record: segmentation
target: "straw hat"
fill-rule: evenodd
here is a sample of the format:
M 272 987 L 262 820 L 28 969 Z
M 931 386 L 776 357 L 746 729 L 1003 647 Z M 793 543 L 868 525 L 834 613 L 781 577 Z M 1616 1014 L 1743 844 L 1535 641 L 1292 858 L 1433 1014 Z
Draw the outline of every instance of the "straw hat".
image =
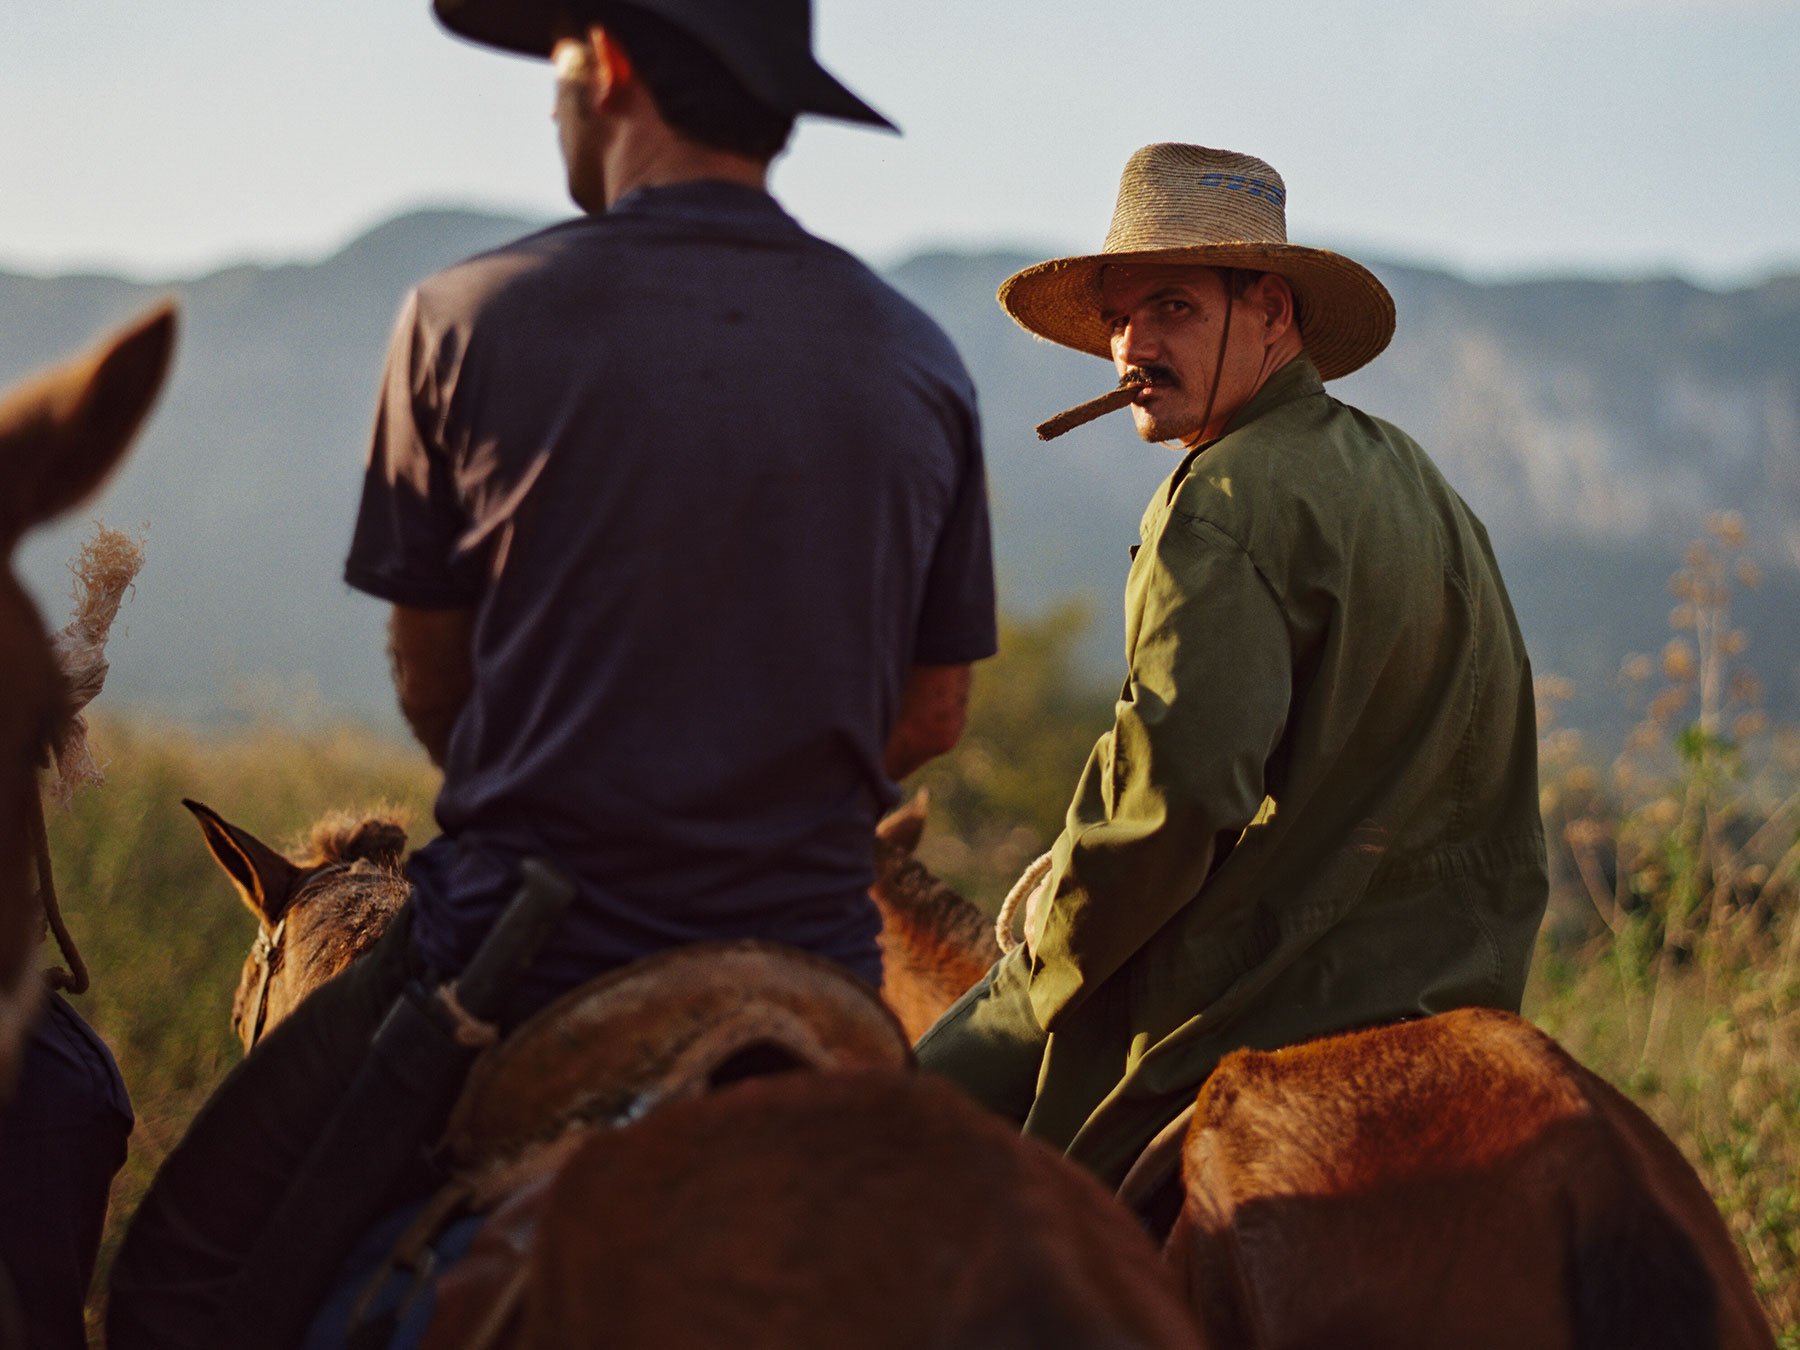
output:
M 1137 150 L 1124 168 L 1111 225 L 1100 254 L 1053 259 L 1014 274 L 999 287 L 999 302 L 1018 324 L 1041 337 L 1097 356 L 1110 357 L 1110 332 L 1099 316 L 1100 278 L 1105 266 L 1124 264 L 1186 264 L 1277 273 L 1291 284 L 1306 352 L 1326 380 L 1345 375 L 1367 363 L 1385 348 L 1395 327 L 1395 303 L 1382 283 L 1362 265 L 1331 251 L 1287 243 L 1285 215 L 1286 187 L 1272 166 L 1252 156 L 1187 144 L 1159 143 Z

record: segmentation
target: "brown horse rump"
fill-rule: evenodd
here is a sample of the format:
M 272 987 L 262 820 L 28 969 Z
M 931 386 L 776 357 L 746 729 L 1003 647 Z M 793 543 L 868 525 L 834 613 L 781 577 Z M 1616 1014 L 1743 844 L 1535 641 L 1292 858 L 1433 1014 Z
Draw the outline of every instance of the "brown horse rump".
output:
M 438 1279 L 427 1346 L 487 1350 L 602 1343 L 665 1350 L 731 1345 L 747 1350 L 815 1344 L 903 1347 L 942 1345 L 1199 1348 L 1195 1330 L 1148 1238 L 1090 1175 L 971 1103 L 946 1082 L 914 1074 L 906 1037 L 874 992 L 833 964 L 784 948 L 748 941 L 672 950 L 597 980 L 545 1010 L 479 1063 L 447 1133 L 447 1151 L 468 1177 L 459 1199 L 488 1214 L 466 1255 Z
M 541 1350 L 594 1343 L 639 1350 L 773 1350 L 816 1344 L 894 1350 L 953 1345 L 1015 1350 L 1055 1345 L 1073 1350 L 1200 1350 L 1203 1344 L 1147 1237 L 1096 1180 L 1043 1144 L 1022 1137 L 941 1079 L 889 1069 L 762 1077 L 670 1105 L 648 1120 L 615 1130 L 593 1130 L 512 1194 L 480 1231 L 468 1256 L 442 1279 L 424 1350 Z
M 1641 1111 L 1522 1018 L 1492 1009 L 1466 1009 L 1265 1052 L 1242 1050 L 1224 1059 L 1201 1090 L 1181 1154 L 1186 1206 L 1166 1250 L 1210 1336 L 1220 1344 L 1290 1347 L 1380 1345 L 1386 1350 L 1632 1347 L 1636 1350 L 1773 1350 L 1774 1344 L 1726 1228 L 1690 1164 Z

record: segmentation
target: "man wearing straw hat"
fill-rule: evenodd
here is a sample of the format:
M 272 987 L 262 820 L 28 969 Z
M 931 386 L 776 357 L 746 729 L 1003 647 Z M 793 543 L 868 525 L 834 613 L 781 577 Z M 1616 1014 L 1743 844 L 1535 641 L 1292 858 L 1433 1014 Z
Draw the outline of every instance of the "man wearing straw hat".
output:
M 113 1268 L 111 1345 L 279 1344 L 269 1324 L 233 1331 L 223 1319 L 292 1265 L 268 1213 L 290 1191 L 345 1189 L 295 1172 L 367 1058 L 371 1037 L 411 972 L 461 972 L 517 889 L 522 860 L 543 858 L 573 881 L 575 903 L 516 990 L 515 1015 L 637 957 L 707 938 L 758 938 L 805 950 L 879 983 L 878 916 L 868 896 L 874 825 L 900 778 L 957 740 L 973 662 L 994 652 L 994 604 L 984 478 L 971 381 L 942 330 L 856 259 L 806 232 L 767 192 L 768 169 L 801 113 L 889 126 L 813 57 L 808 0 L 435 0 L 439 20 L 464 39 L 555 62 L 556 114 L 571 195 L 586 213 L 429 278 L 406 300 L 392 343 L 345 579 L 393 607 L 392 645 L 402 711 L 445 774 L 436 814 L 444 832 L 409 861 L 412 899 L 380 944 L 307 1000 L 226 1080 L 156 1179 Z
M 1117 1185 L 1153 1138 L 1181 1113 L 1221 1056 L 1238 1047 L 1274 1048 L 1326 1033 L 1475 1004 L 1517 1010 L 1548 889 L 1536 777 L 1533 692 L 1525 650 L 1485 532 L 1425 453 L 1399 429 L 1334 400 L 1324 386 L 1381 353 L 1395 327 L 1393 301 L 1375 276 L 1344 256 L 1286 242 L 1284 182 L 1261 159 L 1202 147 L 1162 143 L 1139 150 L 1125 168 L 1111 230 L 1101 253 L 1041 263 L 1006 280 L 998 298 L 1015 320 L 1038 336 L 1112 361 L 1143 439 L 1177 443 L 1184 456 L 1146 510 L 1125 587 L 1127 674 L 1112 727 L 1095 745 L 1027 913 L 1024 939 L 919 1042 L 919 1059 Z

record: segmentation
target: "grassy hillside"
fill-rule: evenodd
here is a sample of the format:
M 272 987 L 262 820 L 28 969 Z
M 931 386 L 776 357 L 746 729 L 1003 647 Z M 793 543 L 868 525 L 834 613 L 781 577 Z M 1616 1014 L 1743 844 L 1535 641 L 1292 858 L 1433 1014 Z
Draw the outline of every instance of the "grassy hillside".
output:
M 1544 807 L 1554 858 L 1554 897 L 1526 1010 L 1585 1061 L 1633 1094 L 1680 1143 L 1718 1199 L 1789 1350 L 1800 1350 L 1800 926 L 1794 895 L 1800 856 L 1800 729 L 1769 726 L 1730 664 L 1741 644 L 1721 582 L 1735 561 L 1728 520 L 1689 559 L 1683 627 L 1658 658 L 1627 663 L 1628 685 L 1610 692 L 1639 717 L 1630 747 L 1616 763 L 1593 764 L 1580 737 L 1557 726 L 1553 711 L 1572 691 L 1555 681 L 1545 684 Z M 391 803 L 413 810 L 416 844 L 428 835 L 434 772 L 412 749 L 351 728 L 303 736 L 273 728 L 214 739 L 159 724 L 101 720 L 95 732 L 110 778 L 52 821 L 60 887 L 96 981 L 78 1005 L 116 1049 L 140 1117 L 131 1160 L 114 1193 L 114 1233 L 196 1106 L 239 1054 L 226 1026 L 232 991 L 253 930 L 178 800 L 196 796 L 277 844 L 329 809 Z M 1005 655 L 981 669 L 969 733 L 958 752 L 922 774 L 935 800 L 926 857 L 989 908 L 1054 833 L 1086 751 L 1110 707 L 1071 666 L 1083 615 L 1066 611 L 1006 632 Z

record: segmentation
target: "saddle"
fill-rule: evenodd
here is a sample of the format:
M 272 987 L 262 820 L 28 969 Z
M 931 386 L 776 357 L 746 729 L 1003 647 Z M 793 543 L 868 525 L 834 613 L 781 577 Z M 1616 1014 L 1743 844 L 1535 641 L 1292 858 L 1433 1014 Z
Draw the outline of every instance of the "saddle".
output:
M 871 990 L 833 962 L 775 944 L 747 940 L 694 945 L 653 955 L 585 984 L 542 1010 L 476 1063 L 447 1127 L 442 1151 L 453 1169 L 465 1173 L 514 1158 L 529 1145 L 556 1137 L 572 1125 L 628 1125 L 665 1103 L 692 1097 L 747 1077 L 793 1069 L 907 1068 L 912 1053 L 899 1024 Z
M 460 1216 L 498 1210 L 476 1235 L 474 1247 L 437 1288 L 440 1321 L 457 1327 L 456 1345 L 489 1345 L 505 1325 L 539 1210 L 530 1198 L 542 1196 L 562 1166 L 595 1131 L 633 1126 L 664 1105 L 705 1095 L 746 1079 L 790 1071 L 908 1070 L 913 1063 L 909 1040 L 875 992 L 833 962 L 776 944 L 745 940 L 691 945 L 657 954 L 592 980 L 545 1007 L 476 1061 L 436 1151 L 452 1178 L 403 1230 L 349 1314 L 354 1344 L 387 1344 L 378 1328 L 405 1316 L 434 1273 L 433 1240 Z

